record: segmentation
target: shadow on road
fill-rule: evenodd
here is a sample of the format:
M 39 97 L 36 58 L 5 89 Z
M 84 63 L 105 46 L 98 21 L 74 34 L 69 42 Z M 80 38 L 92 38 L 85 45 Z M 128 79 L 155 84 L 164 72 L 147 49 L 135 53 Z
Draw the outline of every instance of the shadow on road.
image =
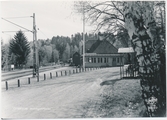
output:
M 120 79 L 116 79 L 114 80 L 110 80 L 104 81 L 101 83 L 100 84 L 101 86 L 106 85 L 114 85 L 115 83 L 116 82 L 122 80 Z

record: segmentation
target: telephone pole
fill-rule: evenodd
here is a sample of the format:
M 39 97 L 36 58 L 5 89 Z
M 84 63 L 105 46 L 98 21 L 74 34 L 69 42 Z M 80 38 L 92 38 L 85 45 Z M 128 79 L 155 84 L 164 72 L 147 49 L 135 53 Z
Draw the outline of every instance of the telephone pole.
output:
M 12 18 L 22 18 L 33 17 L 33 31 L 30 30 L 15 23 L 8 20 L 4 18 L 0 18 L 14 25 L 26 30 L 25 32 L 32 32 L 33 34 L 33 77 L 35 77 L 36 75 L 38 82 L 39 80 L 39 61 L 38 54 L 37 39 L 37 33 L 35 21 L 35 13 L 33 13 L 33 16 L 29 16 L 15 17 L 9 17 Z M 18 32 L 16 31 L 2 31 L 3 33 L 8 32 Z
M 38 54 L 37 39 L 37 33 L 35 21 L 35 13 L 33 13 L 33 77 L 37 76 L 35 77 L 39 78 L 39 63 Z
M 84 5 L 84 1 L 83 3 L 83 67 L 85 70 L 85 16 Z

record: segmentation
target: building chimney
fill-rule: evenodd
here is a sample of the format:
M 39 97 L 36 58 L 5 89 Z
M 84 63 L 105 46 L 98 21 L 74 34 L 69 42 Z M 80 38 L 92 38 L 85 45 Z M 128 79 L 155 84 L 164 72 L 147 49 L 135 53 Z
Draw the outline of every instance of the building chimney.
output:
M 104 33 L 103 35 L 100 31 L 98 34 L 98 40 L 102 41 L 103 39 L 104 41 Z

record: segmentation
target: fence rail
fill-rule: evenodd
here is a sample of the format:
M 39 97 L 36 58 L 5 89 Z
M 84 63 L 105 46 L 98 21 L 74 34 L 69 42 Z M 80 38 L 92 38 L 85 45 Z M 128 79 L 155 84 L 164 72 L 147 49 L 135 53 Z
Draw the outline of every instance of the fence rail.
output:
M 120 75 L 121 73 L 121 78 L 125 79 L 128 78 L 126 79 L 133 78 L 139 78 L 138 73 L 138 69 L 136 65 L 132 64 L 131 64 L 127 66 L 121 66 L 120 70 L 121 68 L 121 72 Z

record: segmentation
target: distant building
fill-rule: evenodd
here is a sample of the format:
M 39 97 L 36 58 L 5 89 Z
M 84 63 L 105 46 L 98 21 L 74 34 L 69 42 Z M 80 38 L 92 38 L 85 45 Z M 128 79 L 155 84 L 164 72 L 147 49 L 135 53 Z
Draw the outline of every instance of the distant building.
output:
M 73 64 L 76 66 L 80 66 L 81 64 L 81 55 L 77 52 L 76 51 L 73 55 L 72 61 L 73 59 Z
M 113 46 L 110 42 L 106 40 L 101 36 L 97 39 L 99 40 L 90 40 L 86 41 L 85 46 L 85 67 L 103 67 L 116 66 L 120 66 L 122 64 L 123 60 L 123 55 L 118 53 L 118 49 Z

